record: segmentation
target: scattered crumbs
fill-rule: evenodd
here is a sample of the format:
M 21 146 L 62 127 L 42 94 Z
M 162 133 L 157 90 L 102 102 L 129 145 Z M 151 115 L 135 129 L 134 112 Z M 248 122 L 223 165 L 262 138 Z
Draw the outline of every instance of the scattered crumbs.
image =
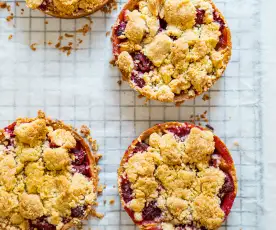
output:
M 13 20 L 14 17 L 12 13 L 11 15 L 7 16 L 6 19 L 9 23 L 12 19 Z
M 44 23 L 47 24 L 48 24 L 48 21 L 46 19 Z
M 60 42 L 63 38 L 64 37 L 60 35 L 58 38 L 58 39 Z
M 6 7 L 9 13 L 11 10 L 11 5 L 7 4 Z
M 206 127 L 211 130 L 214 131 L 214 129 L 211 125 L 207 124 L 206 123 Z
M 79 44 L 80 44 L 84 41 L 83 40 L 79 38 L 77 39 L 78 43 Z
M 115 202 L 114 198 L 113 200 L 112 198 L 109 202 L 110 205 L 113 205 Z
M 82 28 L 77 30 L 78 33 L 82 33 L 84 37 L 90 30 L 91 32 L 91 29 L 90 25 L 86 24 L 82 27 Z
M 55 46 L 55 48 L 59 48 L 61 44 L 61 42 L 58 42 Z
M 20 3 L 18 2 L 16 2 L 16 6 L 20 6 Z
M 104 214 L 96 212 L 96 210 L 91 210 L 91 215 L 100 219 L 102 219 L 104 216 Z
M 103 185 L 99 185 L 97 188 L 97 192 L 98 194 L 102 194 L 103 190 L 104 190 L 104 186 Z
M 7 3 L 5 2 L 0 2 L 0 8 L 3 9 L 7 8 Z
M 88 126 L 84 125 L 83 124 L 80 128 L 80 133 L 84 135 L 86 138 L 89 134 L 90 136 L 90 130 Z
M 68 38 L 74 37 L 74 35 L 72 34 L 65 33 L 65 35 L 64 36 Z
M 119 79 L 117 82 L 118 85 L 121 85 L 122 83 L 121 79 L 120 81 Z
M 202 98 L 203 101 L 208 101 L 210 98 L 211 97 L 207 94 L 204 94 Z
M 24 9 L 21 9 L 21 15 L 25 14 L 24 13 Z
M 110 35 L 110 31 L 107 31 L 106 34 L 106 36 L 109 36 Z
M 53 43 L 50 41 L 48 41 L 48 45 L 51 46 Z
M 8 40 L 10 40 L 14 37 L 13 36 L 11 33 L 8 38 Z
M 114 66 L 115 66 L 116 61 L 114 60 L 116 59 L 112 59 L 112 61 L 111 59 L 109 63 Z
M 238 147 L 239 145 L 240 144 L 236 141 L 235 140 L 234 145 Z
M 30 45 L 30 48 L 34 51 L 36 51 L 37 48 L 35 47 L 39 44 L 36 43 L 34 43 Z

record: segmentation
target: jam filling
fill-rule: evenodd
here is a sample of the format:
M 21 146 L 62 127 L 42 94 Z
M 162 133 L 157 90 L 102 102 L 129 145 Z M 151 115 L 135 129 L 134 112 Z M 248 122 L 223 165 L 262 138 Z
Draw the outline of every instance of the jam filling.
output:
M 178 225 L 176 226 L 176 230 L 208 230 L 204 227 L 201 227 L 199 228 L 193 225 L 193 224 L 191 225 Z
M 145 86 L 145 82 L 143 78 L 142 79 L 142 74 L 140 74 L 136 72 L 133 71 L 131 74 L 131 79 L 139 88 L 143 88 Z
M 14 131 L 16 124 L 16 122 L 13 122 L 13 123 L 6 127 L 4 129 L 5 132 L 9 133 L 11 137 L 15 137 Z
M 183 141 L 182 139 L 186 139 L 185 138 L 190 132 L 191 128 L 187 126 L 182 126 L 178 127 L 172 127 L 167 129 L 168 131 L 172 133 L 176 136 L 178 137 Z
M 133 192 L 132 188 L 131 187 L 131 183 L 127 180 L 129 179 L 122 178 L 121 186 L 122 196 L 125 203 L 126 203 L 130 202 L 133 198 L 132 194 Z
M 151 62 L 145 55 L 140 52 L 136 52 L 133 56 L 134 63 L 135 65 L 135 69 L 138 71 L 143 73 L 148 72 L 152 69 L 153 66 Z
M 29 222 L 30 226 L 30 230 L 56 230 L 56 226 L 49 223 L 48 224 L 47 217 L 45 216 L 43 216 L 35 220 Z
M 163 32 L 161 31 L 166 30 L 167 24 L 167 23 L 164 19 L 160 18 L 159 19 L 159 24 L 160 26 L 158 32 Z
M 222 48 L 222 49 L 227 47 L 227 31 L 225 29 L 225 24 L 223 20 L 220 16 L 219 13 L 215 11 L 213 14 L 214 21 L 215 21 L 220 24 L 220 30 L 221 34 L 219 38 L 219 43 L 218 41 L 217 45 L 215 49 L 218 50 L 221 48 Z
M 122 35 L 124 33 L 127 23 L 128 22 L 123 21 L 121 22 L 120 23 L 117 28 L 116 30 L 116 34 L 118 37 Z
M 71 216 L 75 218 L 79 218 L 84 216 L 86 208 L 85 206 L 78 206 L 75 208 L 71 209 Z
M 138 142 L 135 147 L 133 151 L 133 153 L 142 152 L 146 151 L 148 148 L 150 146 L 143 142 Z
M 142 211 L 142 216 L 144 221 L 151 221 L 155 219 L 156 218 L 160 217 L 162 212 L 160 208 L 158 208 L 157 203 L 156 201 L 151 201 L 147 206 L 146 205 Z
M 200 25 L 203 24 L 205 12 L 205 10 L 199 9 L 195 10 L 197 11 L 196 18 L 196 24 Z

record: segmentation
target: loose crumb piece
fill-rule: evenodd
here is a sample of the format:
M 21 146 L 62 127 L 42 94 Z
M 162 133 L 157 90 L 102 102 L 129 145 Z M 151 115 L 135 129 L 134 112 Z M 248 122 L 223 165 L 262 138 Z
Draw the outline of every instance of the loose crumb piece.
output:
M 91 215 L 100 219 L 102 219 L 104 216 L 104 214 L 96 212 L 96 210 L 91 210 Z
M 60 42 L 63 38 L 63 36 L 59 36 L 58 39 Z
M 24 9 L 21 9 L 21 15 L 25 14 L 24 13 Z
M 46 19 L 44 23 L 47 24 L 48 24 L 48 21 Z
M 211 97 L 207 94 L 204 94 L 202 98 L 203 101 L 208 101 L 210 98 Z
M 82 28 L 77 30 L 78 33 L 82 33 L 84 37 L 90 30 L 91 32 L 91 29 L 90 25 L 86 24 L 82 27 Z
M 117 81 L 118 85 L 121 85 L 123 83 L 121 82 L 123 81 L 119 80 Z
M 7 5 L 6 7 L 9 13 L 11 10 L 11 5 L 7 4 Z
M 5 2 L 0 2 L 0 8 L 3 9 L 7 8 L 7 3 Z
M 113 205 L 115 202 L 114 198 L 113 200 L 112 198 L 109 202 L 110 205 Z
M 55 46 L 55 48 L 59 48 L 61 44 L 61 42 L 58 42 Z
M 86 138 L 89 134 L 90 136 L 90 130 L 88 126 L 84 125 L 83 124 L 80 128 L 80 133 L 84 135 Z
M 239 144 L 236 140 L 234 143 L 235 146 L 239 146 Z
M 20 3 L 18 2 L 16 2 L 16 6 L 20 6 Z
M 104 186 L 103 185 L 99 185 L 97 188 L 97 192 L 98 194 L 102 194 L 103 190 L 104 190 Z
M 48 45 L 51 46 L 53 43 L 50 41 L 48 41 Z
M 110 35 L 110 31 L 107 31 L 106 34 L 106 36 L 109 36 Z
M 72 34 L 65 33 L 65 35 L 64 36 L 68 38 L 74 37 L 74 35 Z
M 78 44 L 80 44 L 84 41 L 83 40 L 78 38 L 77 41 L 78 39 Z
M 11 15 L 7 16 L 6 19 L 9 23 L 12 19 L 13 20 L 14 17 L 12 13 Z
M 13 36 L 11 33 L 8 38 L 8 40 L 10 40 L 14 37 Z
M 207 124 L 206 123 L 206 127 L 211 130 L 214 131 L 214 129 L 211 125 Z
M 36 51 L 37 48 L 35 47 L 39 44 L 36 43 L 34 43 L 30 45 L 30 48 L 34 51 Z
M 115 61 L 116 63 L 115 59 L 112 59 L 112 61 L 111 59 L 109 63 L 114 66 L 116 66 Z

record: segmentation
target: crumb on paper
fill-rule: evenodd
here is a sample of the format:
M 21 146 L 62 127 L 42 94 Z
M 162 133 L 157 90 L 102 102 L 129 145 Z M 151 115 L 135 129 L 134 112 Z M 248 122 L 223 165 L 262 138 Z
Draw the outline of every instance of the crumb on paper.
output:
M 78 43 L 79 44 L 80 44 L 84 41 L 83 40 L 79 38 L 77 39 Z
M 59 41 L 63 40 L 63 36 L 61 34 L 58 38 Z
M 61 46 L 61 42 L 58 42 L 55 46 L 55 48 L 59 48 Z
M 14 37 L 13 36 L 11 33 L 8 38 L 8 40 L 10 40 Z
M 53 43 L 50 41 L 48 41 L 49 42 L 47 43 L 50 47 Z
M 214 129 L 211 125 L 207 124 L 206 123 L 206 127 L 211 130 L 214 131 Z
M 97 218 L 101 219 L 105 216 L 103 215 L 105 214 L 99 213 L 95 210 L 91 210 L 90 212 L 91 216 L 93 216 Z
M 89 134 L 90 136 L 90 130 L 88 126 L 84 125 L 83 124 L 80 128 L 80 133 L 84 135 L 86 138 Z
M 5 2 L 0 2 L 0 8 L 3 9 L 7 8 L 7 3 Z
M 117 83 L 119 85 L 123 84 L 122 83 L 122 80 L 118 80 Z
M 7 16 L 6 19 L 8 22 L 12 21 L 14 17 L 12 13 L 11 15 Z
M 48 24 L 48 21 L 46 19 L 44 23 L 47 24 Z
M 113 66 L 117 65 L 114 63 L 116 63 L 115 59 L 112 59 L 112 61 L 111 59 L 109 63 Z
M 104 186 L 103 185 L 99 185 L 97 188 L 97 192 L 98 194 L 102 194 L 103 190 L 104 190 Z
M 204 94 L 202 98 L 203 101 L 208 101 L 210 98 L 211 97 L 207 94 Z
M 233 144 L 238 147 L 239 145 L 238 141 L 235 141 Z
M 24 13 L 24 9 L 21 9 L 21 15 L 25 14 Z
M 37 49 L 36 46 L 39 44 L 36 43 L 34 43 L 30 45 L 30 48 L 34 51 L 38 50 Z
M 114 198 L 113 200 L 112 198 L 109 202 L 110 205 L 113 205 L 115 202 Z
M 90 30 L 91 32 L 91 26 L 87 24 L 85 24 L 82 28 L 77 30 L 78 33 L 82 33 L 84 37 Z
M 16 6 L 20 6 L 20 3 L 18 2 L 16 2 Z
M 114 188 L 116 188 L 116 185 L 111 186 Z
M 68 38 L 74 37 L 74 35 L 73 34 L 65 33 L 64 36 Z
M 11 5 L 7 4 L 7 5 L 6 7 L 9 13 L 11 10 Z
M 106 34 L 106 36 L 109 36 L 110 35 L 110 31 L 107 31 Z

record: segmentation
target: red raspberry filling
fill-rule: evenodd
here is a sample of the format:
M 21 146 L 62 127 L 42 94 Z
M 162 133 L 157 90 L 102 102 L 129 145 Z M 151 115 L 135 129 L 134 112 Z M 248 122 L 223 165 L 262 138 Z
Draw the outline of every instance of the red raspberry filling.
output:
M 196 19 L 196 24 L 200 25 L 203 24 L 205 12 L 205 10 L 197 9 L 196 12 L 197 10 Z

